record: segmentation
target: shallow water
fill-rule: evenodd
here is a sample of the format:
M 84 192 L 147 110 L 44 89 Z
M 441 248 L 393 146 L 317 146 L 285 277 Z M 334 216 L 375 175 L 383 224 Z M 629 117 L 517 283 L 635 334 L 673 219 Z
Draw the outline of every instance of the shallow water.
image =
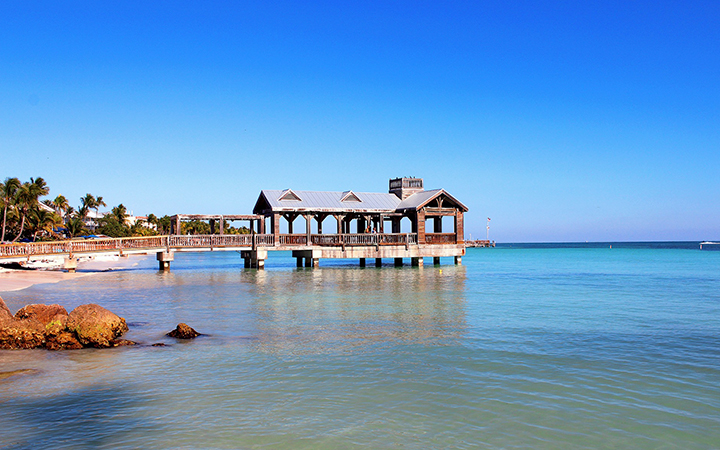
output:
M 511 246 L 469 250 L 460 267 L 443 258 L 443 266 L 359 268 L 356 261 L 321 261 L 321 269 L 296 269 L 290 254 L 271 254 L 266 271 L 244 270 L 239 253 L 177 254 L 170 273 L 158 273 L 154 259 L 144 260 L 135 268 L 2 294 L 12 310 L 31 302 L 60 303 L 69 310 L 82 303 L 96 302 L 128 319 L 132 329 L 125 337 L 144 343 L 165 342 L 170 346 L 71 351 L 0 351 L 0 370 L 37 369 L 34 373 L 0 380 L 0 448 L 357 448 L 718 448 L 720 434 L 720 252 L 698 251 L 695 246 L 615 246 Z M 179 343 L 163 335 L 182 321 L 209 335 Z

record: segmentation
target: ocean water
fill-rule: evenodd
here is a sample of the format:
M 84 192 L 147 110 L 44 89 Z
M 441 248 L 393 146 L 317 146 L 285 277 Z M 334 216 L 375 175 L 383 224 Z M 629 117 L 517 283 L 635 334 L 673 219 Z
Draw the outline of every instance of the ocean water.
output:
M 356 261 L 322 261 L 319 269 L 297 269 L 291 255 L 271 253 L 265 271 L 244 270 L 239 253 L 177 254 L 170 273 L 158 273 L 153 257 L 139 261 L 137 267 L 1 294 L 13 311 L 27 303 L 60 303 L 69 310 L 82 303 L 98 303 L 126 318 L 132 330 L 125 337 L 146 344 L 163 342 L 169 345 L 61 352 L 0 350 L 0 370 L 35 369 L 32 374 L 0 380 L 0 449 L 73 448 L 208 448 L 212 449 L 475 448 L 638 448 L 693 449 L 720 448 L 720 252 L 699 251 L 696 243 L 507 245 L 489 249 L 469 249 L 461 267 L 444 258 L 441 266 L 406 267 L 359 268 Z M 163 336 L 182 321 L 207 335 L 184 343 Z

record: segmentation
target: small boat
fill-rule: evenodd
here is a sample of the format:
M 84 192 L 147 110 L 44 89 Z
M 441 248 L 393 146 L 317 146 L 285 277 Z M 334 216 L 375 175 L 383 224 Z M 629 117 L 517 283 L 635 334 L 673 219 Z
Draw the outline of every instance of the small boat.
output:
M 720 242 L 704 241 L 699 244 L 701 250 L 720 250 Z

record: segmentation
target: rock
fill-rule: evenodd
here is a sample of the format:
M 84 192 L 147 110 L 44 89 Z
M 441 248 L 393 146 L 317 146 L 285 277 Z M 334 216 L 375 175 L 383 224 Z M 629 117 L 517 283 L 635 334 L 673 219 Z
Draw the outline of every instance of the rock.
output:
M 119 337 L 128 330 L 125 320 L 117 315 L 98 305 L 94 304 L 87 304 L 76 307 L 68 316 L 67 323 L 67 330 L 75 334 L 80 343 L 84 346 L 95 347 L 99 348 L 112 346 L 111 341 Z
M 65 308 L 57 304 L 50 305 L 40 304 L 31 304 L 25 306 L 16 312 L 15 317 L 17 319 L 21 319 L 34 318 L 40 321 L 43 325 L 47 325 L 54 320 L 56 316 L 67 316 L 68 314 Z
M 45 348 L 49 350 L 71 350 L 84 348 L 83 347 L 74 334 L 64 330 L 57 333 L 46 335 L 46 339 Z
M 136 342 L 124 339 L 116 339 L 109 342 L 112 347 L 126 346 L 130 346 L 137 345 L 137 343 Z
M 10 310 L 7 306 L 2 298 L 0 296 L 0 321 L 4 318 L 13 318 L 12 314 Z
M 164 343 L 163 343 L 154 343 L 150 346 L 157 347 L 163 347 L 168 345 Z
M 176 329 L 166 334 L 168 336 L 180 339 L 192 339 L 196 337 L 202 335 L 185 323 L 179 323 Z
M 41 322 L 34 318 L 18 320 L 11 317 L 5 318 L 0 319 L 0 348 L 5 349 L 28 349 L 40 347 L 44 345 L 46 340 L 45 335 L 45 327 Z

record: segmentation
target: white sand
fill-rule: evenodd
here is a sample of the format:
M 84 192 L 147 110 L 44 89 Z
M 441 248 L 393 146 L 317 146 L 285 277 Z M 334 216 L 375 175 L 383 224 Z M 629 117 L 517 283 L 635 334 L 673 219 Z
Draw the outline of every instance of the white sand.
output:
M 85 261 L 77 263 L 79 272 L 75 273 L 68 273 L 57 270 L 17 270 L 0 268 L 0 292 L 14 291 L 24 289 L 36 284 L 55 283 L 71 279 L 88 276 L 100 272 L 118 269 L 126 269 L 131 267 L 137 265 L 140 260 L 146 258 L 146 255 L 135 255 L 125 258 L 120 258 L 116 261 Z

